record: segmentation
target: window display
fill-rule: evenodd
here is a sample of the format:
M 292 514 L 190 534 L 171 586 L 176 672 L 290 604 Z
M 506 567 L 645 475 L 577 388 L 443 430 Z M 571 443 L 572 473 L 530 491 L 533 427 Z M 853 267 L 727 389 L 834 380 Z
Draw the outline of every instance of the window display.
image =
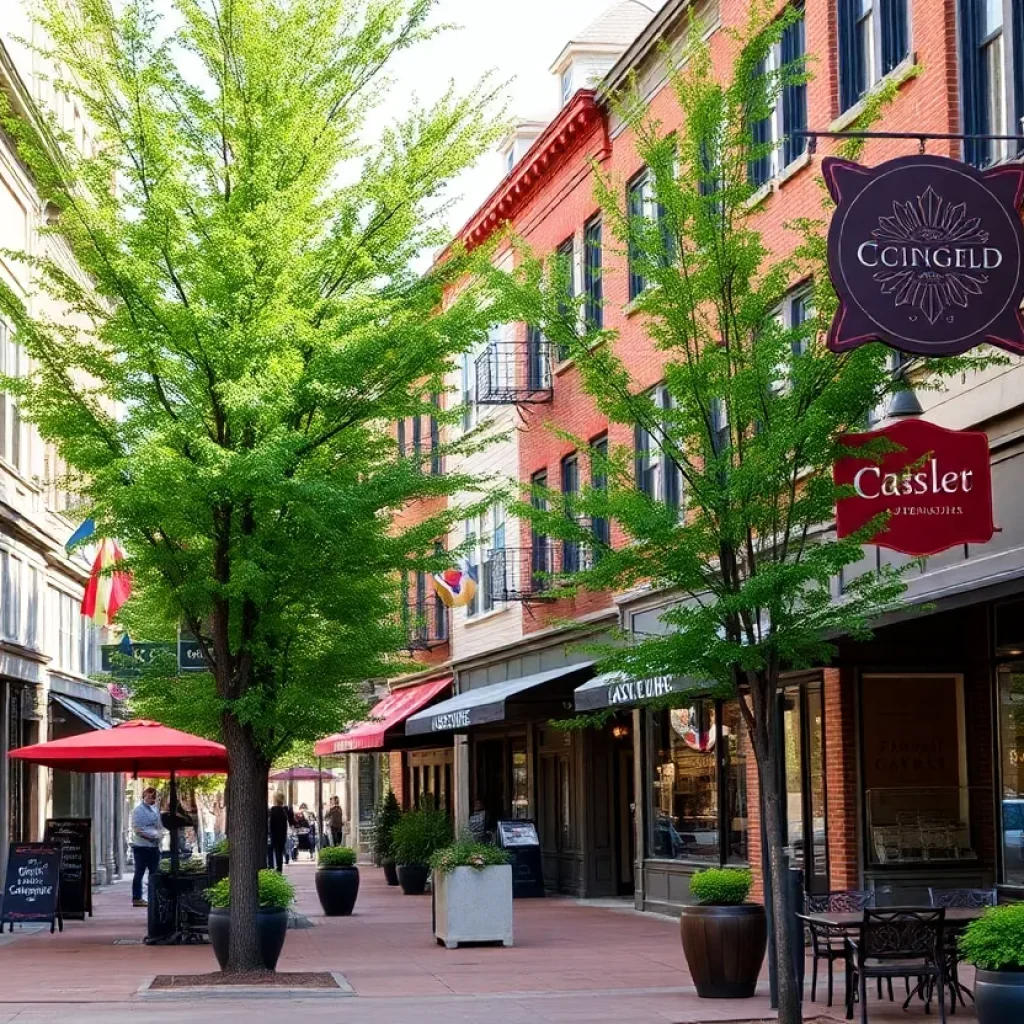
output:
M 738 703 L 698 699 L 689 706 L 653 713 L 650 719 L 651 793 L 649 825 L 649 856 L 706 863 L 745 862 L 747 857 L 746 738 Z
M 999 726 L 1000 732 L 1002 797 L 1001 801 L 1003 866 L 1003 884 L 1024 886 L 1024 665 L 1001 667 L 999 675 Z

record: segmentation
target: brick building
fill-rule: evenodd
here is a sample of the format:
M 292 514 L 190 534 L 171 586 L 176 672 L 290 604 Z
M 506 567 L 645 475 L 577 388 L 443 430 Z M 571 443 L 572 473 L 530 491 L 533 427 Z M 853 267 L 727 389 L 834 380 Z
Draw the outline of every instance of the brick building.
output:
M 450 749 L 452 772 L 443 798 L 463 823 L 475 807 L 490 817 L 536 820 L 548 887 L 583 895 L 634 895 L 638 907 L 664 911 L 688 899 L 688 879 L 696 868 L 719 863 L 761 864 L 755 779 L 735 704 L 696 700 L 687 708 L 651 713 L 640 702 L 650 688 L 603 681 L 560 624 L 573 618 L 596 637 L 615 626 L 640 634 L 666 629 L 660 615 L 680 598 L 670 593 L 586 594 L 569 603 L 544 600 L 541 571 L 570 568 L 580 551 L 535 535 L 498 506 L 445 542 L 470 542 L 481 591 L 474 605 L 451 613 L 421 676 L 393 683 L 393 690 L 450 680 L 452 698 L 441 687 L 396 729 L 392 744 Z M 926 418 L 949 428 L 986 430 L 991 442 L 997 535 L 991 542 L 930 557 L 910 583 L 908 600 L 932 611 L 890 616 L 869 644 L 843 643 L 833 665 L 787 678 L 778 701 L 786 748 L 786 813 L 791 859 L 804 869 L 808 889 L 875 888 L 880 902 L 920 900 L 928 885 L 1024 885 L 1024 729 L 1015 710 L 1024 688 L 1024 522 L 1014 500 L 1024 479 L 1020 361 L 1014 360 L 920 397 Z M 661 359 L 630 302 L 644 285 L 603 236 L 593 177 L 595 165 L 637 210 L 647 201 L 645 173 L 630 133 L 607 99 L 631 77 L 666 130 L 679 120 L 678 106 L 666 82 L 666 60 L 678 60 L 687 22 L 695 17 L 724 76 L 736 45 L 725 29 L 745 23 L 749 5 L 741 0 L 669 0 L 655 12 L 636 2 L 619 3 L 563 50 L 552 68 L 561 110 L 547 125 L 523 121 L 503 145 L 501 183 L 459 233 L 464 242 L 477 245 L 507 223 L 539 253 L 569 258 L 575 295 L 586 294 L 641 389 L 656 389 L 662 378 Z M 897 88 L 876 129 L 900 133 L 1018 135 L 1024 113 L 1024 2 L 1020 0 L 805 0 L 802 18 L 786 33 L 778 60 L 814 54 L 813 80 L 790 91 L 764 129 L 780 143 L 776 156 L 750 169 L 759 185 L 758 225 L 772 250 L 782 255 L 798 241 L 786 225 L 801 216 L 821 217 L 820 160 L 831 151 L 827 138 L 812 147 L 792 131 L 848 129 L 883 83 Z M 465 403 L 465 427 L 490 419 L 509 436 L 459 468 L 572 492 L 589 479 L 590 468 L 563 435 L 619 444 L 647 443 L 612 431 L 581 388 L 578 371 L 524 324 L 498 325 L 452 380 L 446 400 Z M 1006 139 L 928 140 L 927 151 L 983 165 L 1015 158 L 1020 147 Z M 679 483 L 656 450 L 640 447 L 637 484 L 659 500 L 679 503 Z M 562 733 L 549 725 L 574 707 L 615 706 L 618 714 L 605 730 Z M 919 149 L 916 139 L 869 140 L 861 159 L 870 165 Z M 425 790 L 408 752 L 392 754 L 391 783 Z M 792 320 L 807 315 L 806 284 L 788 295 L 778 315 Z M 871 547 L 858 571 L 901 556 Z M 837 599 L 854 573 L 834 582 Z

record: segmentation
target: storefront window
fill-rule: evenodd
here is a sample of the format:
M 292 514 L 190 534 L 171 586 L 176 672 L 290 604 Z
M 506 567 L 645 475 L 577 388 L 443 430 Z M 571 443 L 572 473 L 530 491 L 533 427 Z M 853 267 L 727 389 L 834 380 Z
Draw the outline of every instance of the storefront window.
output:
M 749 862 L 747 786 L 747 759 L 749 745 L 738 702 L 726 702 L 722 707 L 723 758 L 722 763 L 726 781 L 725 785 L 726 805 L 725 823 L 728 838 L 727 859 L 728 863 L 745 863 Z
M 512 810 L 513 819 L 530 819 L 528 763 L 524 740 L 518 742 L 514 742 L 511 756 Z
M 1001 741 L 1003 883 L 1009 885 L 1024 886 L 1024 665 L 1002 667 L 999 674 L 999 725 Z
M 747 858 L 746 738 L 737 704 L 698 699 L 690 706 L 655 713 L 651 719 L 651 787 L 649 853 L 651 857 L 707 863 L 740 862 Z

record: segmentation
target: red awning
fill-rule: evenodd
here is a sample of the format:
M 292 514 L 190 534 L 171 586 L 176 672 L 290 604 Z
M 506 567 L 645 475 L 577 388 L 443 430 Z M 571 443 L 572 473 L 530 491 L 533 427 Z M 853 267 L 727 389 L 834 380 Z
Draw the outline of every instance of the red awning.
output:
M 372 720 L 355 725 L 343 732 L 332 735 L 317 742 L 313 748 L 317 756 L 327 756 L 356 751 L 381 751 L 387 749 L 386 733 L 401 725 L 411 715 L 422 708 L 452 684 L 452 677 L 446 677 L 434 681 L 404 688 L 391 693 L 376 704 L 371 710 Z

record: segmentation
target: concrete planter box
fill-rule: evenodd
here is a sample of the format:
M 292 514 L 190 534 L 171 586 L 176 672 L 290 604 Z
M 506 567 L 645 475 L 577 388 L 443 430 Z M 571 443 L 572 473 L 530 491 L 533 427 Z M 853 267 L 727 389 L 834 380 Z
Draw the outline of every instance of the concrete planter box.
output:
M 510 865 L 498 865 L 482 868 L 458 867 L 448 874 L 434 872 L 435 912 L 435 937 L 451 950 L 461 943 L 500 942 L 507 947 L 513 946 L 512 870 Z

